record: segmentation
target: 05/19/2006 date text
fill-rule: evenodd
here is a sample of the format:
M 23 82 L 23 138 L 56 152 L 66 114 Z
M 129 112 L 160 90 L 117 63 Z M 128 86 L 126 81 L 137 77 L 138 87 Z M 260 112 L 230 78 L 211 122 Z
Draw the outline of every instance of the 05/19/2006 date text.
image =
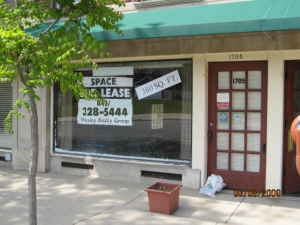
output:
M 281 190 L 277 189 L 268 189 L 264 191 L 248 190 L 250 191 L 242 191 L 238 190 L 234 191 L 234 196 L 237 197 L 280 197 L 281 195 Z

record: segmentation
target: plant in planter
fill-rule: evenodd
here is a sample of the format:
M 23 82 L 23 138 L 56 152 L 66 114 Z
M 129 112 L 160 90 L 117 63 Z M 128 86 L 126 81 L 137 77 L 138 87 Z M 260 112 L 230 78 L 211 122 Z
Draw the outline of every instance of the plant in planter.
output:
M 144 190 L 148 193 L 149 207 L 150 212 L 154 212 L 166 214 L 170 214 L 172 213 L 178 208 L 179 204 L 179 197 L 181 185 L 179 184 L 173 184 L 157 182 Z

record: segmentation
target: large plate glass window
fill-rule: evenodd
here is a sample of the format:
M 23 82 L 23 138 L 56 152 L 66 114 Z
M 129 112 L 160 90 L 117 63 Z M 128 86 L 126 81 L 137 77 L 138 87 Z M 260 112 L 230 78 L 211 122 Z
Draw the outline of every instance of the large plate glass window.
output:
M 57 85 L 55 89 L 55 116 L 54 120 L 55 146 L 54 151 L 58 153 L 80 154 L 104 157 L 114 157 L 138 159 L 187 162 L 191 162 L 192 147 L 192 60 L 173 60 L 171 61 L 160 61 L 101 64 L 102 72 L 93 73 L 88 69 L 83 72 L 84 76 L 101 78 L 106 71 L 108 77 L 110 71 L 117 74 L 114 85 L 119 84 L 118 89 L 119 97 L 111 96 L 114 92 L 113 87 L 109 87 L 110 83 L 106 87 L 96 88 L 105 95 L 110 104 L 114 106 L 114 110 L 104 107 L 93 106 L 80 108 L 76 99 L 69 93 L 63 94 Z M 78 114 L 86 116 L 80 121 L 88 124 L 78 123 Z M 103 124 L 105 118 L 114 120 L 111 124 Z M 122 123 L 121 119 L 127 117 L 127 122 Z M 133 74 L 129 75 L 129 69 L 133 68 Z M 132 84 L 127 80 L 133 79 Z M 87 102 L 80 102 L 85 106 Z M 125 92 L 120 89 L 126 88 Z M 123 95 L 119 93 L 128 93 Z

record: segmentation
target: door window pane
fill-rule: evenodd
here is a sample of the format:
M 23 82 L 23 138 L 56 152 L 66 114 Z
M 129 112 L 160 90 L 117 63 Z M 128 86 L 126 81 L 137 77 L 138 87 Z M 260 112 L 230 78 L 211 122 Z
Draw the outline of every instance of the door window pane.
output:
M 245 89 L 246 85 L 246 75 L 245 71 L 234 71 L 232 74 L 232 89 Z
M 218 132 L 217 135 L 217 149 L 220 150 L 228 150 L 229 148 L 229 133 L 222 132 Z
M 232 95 L 232 109 L 235 110 L 244 110 L 245 108 L 245 92 L 233 92 Z
M 227 112 L 218 112 L 217 115 L 218 119 L 217 117 L 217 128 L 220 130 L 228 130 L 229 128 L 229 113 Z
M 231 153 L 231 170 L 234 171 L 244 171 L 244 154 L 233 153 L 232 155 Z
M 251 131 L 260 131 L 261 129 L 261 113 L 248 113 L 247 124 L 247 129 Z
M 262 76 L 261 73 L 262 75 L 261 71 L 248 71 L 248 89 L 260 89 L 262 88 L 262 84 L 261 80 Z
M 261 92 L 248 92 L 248 110 L 261 110 Z
M 228 153 L 226 153 L 218 152 L 217 155 L 217 169 L 221 169 L 228 170 Z
M 247 150 L 250 151 L 254 151 L 259 152 L 260 150 L 261 143 L 260 138 L 260 133 L 251 133 L 247 134 Z
M 230 73 L 226 71 L 227 72 L 218 72 L 218 89 L 229 89 L 230 87 Z
M 259 172 L 260 170 L 260 155 L 252 154 L 248 154 L 247 157 L 247 171 L 250 172 Z
M 232 115 L 232 130 L 244 130 L 245 128 L 245 113 L 241 112 L 233 112 Z
M 232 133 L 231 136 L 231 149 L 234 150 L 239 151 L 243 151 L 244 149 L 244 133 Z
M 230 103 L 230 93 L 228 92 L 220 92 L 216 94 L 217 102 L 217 108 L 220 110 L 224 110 L 229 109 Z

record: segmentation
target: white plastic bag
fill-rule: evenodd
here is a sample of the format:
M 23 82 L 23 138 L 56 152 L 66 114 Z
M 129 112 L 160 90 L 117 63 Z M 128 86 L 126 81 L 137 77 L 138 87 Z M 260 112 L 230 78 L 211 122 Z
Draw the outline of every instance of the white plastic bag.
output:
M 218 175 L 212 174 L 213 175 L 209 176 L 204 186 L 200 188 L 200 193 L 211 197 L 214 197 L 216 192 L 219 192 L 223 190 L 223 188 L 227 185 L 223 182 L 223 178 L 222 177 Z

